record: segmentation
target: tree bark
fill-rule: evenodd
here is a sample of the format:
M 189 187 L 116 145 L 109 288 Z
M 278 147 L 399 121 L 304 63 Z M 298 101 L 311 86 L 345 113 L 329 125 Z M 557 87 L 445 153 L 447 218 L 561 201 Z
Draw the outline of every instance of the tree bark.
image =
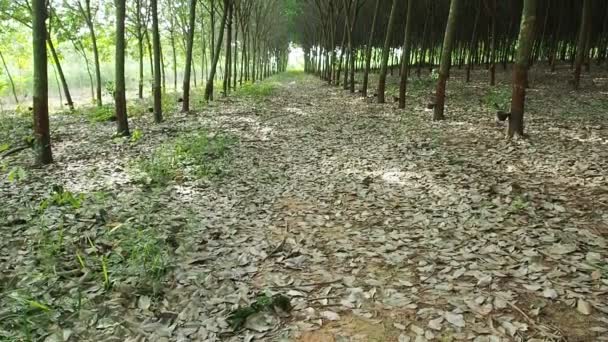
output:
M 411 42 L 412 13 L 414 0 L 408 0 L 407 7 L 405 30 L 402 57 L 402 63 L 399 93 L 399 108 L 405 108 L 406 100 L 406 92 L 410 60 Z
M 159 27 L 158 12 L 158 0 L 150 0 L 151 7 L 153 38 L 154 69 L 157 71 L 154 74 L 154 85 L 153 89 L 154 105 L 154 118 L 156 123 L 160 123 L 163 119 L 162 106 L 162 95 L 161 72 L 161 52 Z
M 1 51 L 0 52 L 0 60 L 2 61 L 3 65 L 11 86 L 12 93 L 14 97 L 16 104 L 19 105 L 19 101 L 16 90 L 15 84 L 11 74 L 9 70 L 3 55 Z
M 190 79 L 192 67 L 192 58 L 193 52 L 194 34 L 195 28 L 196 10 L 196 6 L 197 0 L 190 0 L 189 15 L 189 22 L 186 52 L 185 70 L 184 72 L 182 104 L 182 112 L 190 112 Z
M 32 18 L 34 73 L 33 95 L 34 137 L 35 141 L 36 163 L 40 165 L 50 164 L 53 160 L 52 156 L 50 135 L 48 109 L 48 86 L 47 63 L 47 51 L 46 47 L 47 33 L 46 25 L 47 11 L 45 0 L 32 0 Z
M 580 86 L 580 78 L 582 65 L 588 52 L 588 36 L 590 32 L 591 27 L 592 13 L 592 7 L 591 0 L 583 0 L 583 8 L 581 16 L 581 20 L 577 45 L 576 56 L 575 61 L 574 76 L 573 83 L 574 89 L 578 90 Z
M 230 81 L 232 65 L 231 62 L 231 56 L 232 56 L 231 52 L 232 34 L 232 24 L 233 8 L 231 3 L 225 11 L 228 11 L 227 24 L 226 44 L 224 73 L 223 86 L 223 97 L 227 96 L 230 90 Z
M 209 78 L 206 85 L 204 98 L 206 102 L 207 101 L 212 100 L 213 92 L 214 80 L 222 44 L 224 32 L 226 24 L 228 12 L 228 8 L 230 0 L 224 0 L 224 11 L 220 27 L 219 35 L 213 56 Z
M 47 31 L 47 43 L 59 75 L 68 106 L 70 110 L 74 110 L 74 105 L 64 73 L 57 53 L 55 49 L 54 45 L 50 36 Z
M 117 135 L 128 136 L 130 135 L 129 131 L 127 113 L 126 93 L 125 70 L 125 49 L 126 45 L 125 40 L 125 25 L 126 9 L 125 0 L 115 0 L 116 12 L 116 40 L 115 73 L 115 111 L 117 122 Z
M 477 47 L 477 37 L 478 25 L 480 17 L 481 9 L 481 3 L 477 3 L 478 7 L 476 12 L 473 30 L 471 39 L 468 53 L 468 57 L 466 71 L 466 83 L 470 82 L 470 75 L 472 67 L 473 61 L 473 52 Z
M 451 57 L 456 30 L 457 20 L 458 14 L 462 0 L 451 0 L 450 9 L 443 44 L 439 72 L 439 76 L 436 89 L 435 98 L 435 102 L 433 120 L 441 120 L 445 119 L 444 113 L 445 105 L 446 84 L 449 77 L 449 73 L 451 62 Z
M 378 103 L 385 103 L 385 91 L 387 71 L 387 66 L 389 58 L 390 46 L 392 38 L 392 33 L 396 17 L 396 11 L 398 0 L 393 0 L 386 34 L 382 56 L 381 67 L 377 92 L 378 94 Z
M 99 108 L 103 105 L 102 94 L 101 74 L 99 52 L 97 44 L 97 39 L 93 21 L 91 8 L 90 4 L 90 0 L 85 0 L 85 8 L 83 8 L 79 0 L 78 4 L 82 14 L 88 27 L 92 43 L 93 52 L 94 58 L 95 71 L 96 81 L 96 103 Z
M 372 25 L 370 29 L 370 33 L 367 46 L 366 47 L 366 55 L 365 68 L 363 76 L 362 87 L 361 92 L 363 97 L 367 97 L 369 77 L 369 74 L 371 66 L 372 52 L 373 48 L 372 47 L 379 8 L 381 0 L 376 0 L 376 3 L 373 16 Z
M 524 5 L 522 13 L 521 23 L 517 47 L 516 56 L 513 74 L 513 81 L 511 105 L 511 113 L 508 128 L 507 135 L 510 139 L 515 135 L 522 137 L 524 136 L 524 109 L 526 90 L 526 84 L 528 65 L 534 41 L 534 35 L 536 16 L 537 0 L 524 0 Z

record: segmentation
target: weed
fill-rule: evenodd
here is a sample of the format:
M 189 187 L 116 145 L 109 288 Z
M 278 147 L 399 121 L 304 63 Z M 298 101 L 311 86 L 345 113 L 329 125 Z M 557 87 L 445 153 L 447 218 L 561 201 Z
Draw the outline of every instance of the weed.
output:
M 19 182 L 26 179 L 27 178 L 27 174 L 24 168 L 23 168 L 19 166 L 16 166 L 10 169 L 7 178 L 10 183 Z
M 173 180 L 180 181 L 186 176 L 190 176 L 196 178 L 207 178 L 221 176 L 225 171 L 225 163 L 230 147 L 233 143 L 232 139 L 225 136 L 218 136 L 210 137 L 204 133 L 200 133 L 194 135 L 178 138 L 174 142 L 163 145 L 156 149 L 149 159 L 143 159 L 138 162 L 138 169 L 146 175 L 145 179 L 146 183 L 165 184 Z
M 508 106 L 511 98 L 511 94 L 510 90 L 506 87 L 495 87 L 490 89 L 486 94 L 483 99 L 483 103 L 485 107 L 489 110 L 505 110 Z
M 46 210 L 49 206 L 60 206 L 58 207 L 68 206 L 73 209 L 77 209 L 81 207 L 83 202 L 85 198 L 84 194 L 75 194 L 69 191 L 67 191 L 60 185 L 54 185 L 52 188 L 51 194 L 45 199 L 41 201 L 38 208 L 42 211 Z
M 139 141 L 143 136 L 143 132 L 139 129 L 135 129 L 132 133 L 130 138 L 130 142 L 133 143 L 135 143 Z
M 52 317 L 53 311 L 48 305 L 41 301 L 34 299 L 33 295 L 20 291 L 14 291 L 6 296 L 6 301 L 1 313 L 0 322 L 0 338 L 9 338 L 13 337 L 17 334 L 20 340 L 28 341 L 33 340 L 33 336 L 36 330 L 49 325 Z
M 105 105 L 101 107 L 88 108 L 87 115 L 90 121 L 95 122 L 104 122 L 115 121 L 116 119 L 113 105 Z
M 137 284 L 142 292 L 148 292 L 157 293 L 164 278 L 168 272 L 170 268 L 168 247 L 163 239 L 158 232 L 152 229 L 139 229 L 130 226 L 122 228 L 119 233 L 115 235 L 117 248 L 107 259 L 103 259 L 103 265 L 104 284 L 110 284 L 109 274 L 116 274 L 136 279 Z
M 268 80 L 263 82 L 253 83 L 247 83 L 242 86 L 236 93 L 237 96 L 251 97 L 256 98 L 262 98 L 270 96 L 273 94 L 277 87 L 277 83 Z
M 510 207 L 510 211 L 514 213 L 516 213 L 524 210 L 528 207 L 529 203 L 522 197 L 520 196 L 516 196 L 511 202 Z

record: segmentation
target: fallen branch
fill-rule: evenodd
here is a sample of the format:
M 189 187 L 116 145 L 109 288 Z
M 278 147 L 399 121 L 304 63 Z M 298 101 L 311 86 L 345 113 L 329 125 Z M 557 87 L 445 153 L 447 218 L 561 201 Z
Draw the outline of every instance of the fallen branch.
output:
M 22 146 L 16 147 L 5 152 L 4 152 L 0 158 L 1 159 L 3 159 L 9 156 L 20 152 L 24 150 L 29 148 L 28 144 L 24 146 Z

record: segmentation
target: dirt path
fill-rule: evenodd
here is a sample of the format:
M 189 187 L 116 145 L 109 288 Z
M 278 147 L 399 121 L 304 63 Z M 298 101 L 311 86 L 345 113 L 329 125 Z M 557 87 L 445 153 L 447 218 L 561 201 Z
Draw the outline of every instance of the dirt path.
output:
M 581 227 L 586 224 L 561 197 L 565 195 L 527 185 L 539 182 L 550 188 L 552 181 L 543 182 L 541 173 L 530 179 L 532 169 L 498 170 L 505 155 L 490 147 L 499 132 L 490 131 L 486 137 L 463 132 L 458 122 L 427 123 L 427 113 L 420 109 L 410 118 L 401 118 L 391 106 L 374 105 L 306 76 L 285 81 L 276 95 L 264 101 L 259 116 L 230 118 L 244 137 L 237 160 L 239 172 L 212 194 L 205 191 L 204 224 L 196 235 L 205 243 L 198 246 L 195 264 L 176 272 L 179 279 L 206 275 L 199 285 L 185 281 L 186 292 L 175 291 L 188 305 L 185 311 L 194 314 L 184 322 L 201 320 L 204 326 L 191 336 L 192 328 L 176 329 L 176 335 L 203 340 L 225 335 L 219 334 L 229 307 L 251 304 L 253 295 L 269 291 L 289 296 L 295 311 L 279 331 L 269 330 L 278 322 L 269 315 L 252 319 L 250 329 L 238 335 L 268 340 L 299 337 L 303 341 L 355 341 L 460 340 L 491 341 L 538 338 L 575 341 L 592 340 L 605 336 L 608 324 L 605 273 L 583 261 L 606 257 L 606 240 Z M 517 163 L 544 163 L 538 155 L 523 156 Z M 506 154 L 517 155 L 516 148 L 528 152 L 529 146 L 512 146 Z M 555 155 L 546 158 L 558 160 L 566 155 Z
M 477 341 L 600 341 L 608 335 L 608 274 L 604 266 L 608 253 L 605 213 L 607 209 L 605 128 L 582 124 L 568 127 L 567 136 L 542 127 L 543 113 L 531 116 L 533 141 L 504 143 L 501 129 L 482 112 L 453 107 L 451 113 L 468 113 L 441 123 L 430 123 L 424 96 L 413 96 L 406 116 L 391 104 L 377 105 L 303 74 L 280 77 L 273 96 L 253 100 L 228 99 L 194 116 L 176 116 L 159 126 L 152 126 L 145 120 L 134 122 L 146 131 L 145 142 L 132 148 L 104 141 L 114 128 L 109 123 L 85 137 L 82 123 L 71 119 L 59 128 L 61 139 L 56 145 L 57 165 L 42 171 L 34 171 L 28 188 L 33 197 L 43 192 L 47 183 L 62 182 L 70 189 L 112 191 L 114 203 L 125 213 L 113 215 L 118 223 L 137 214 L 137 221 L 160 226 L 174 245 L 174 267 L 158 301 L 135 295 L 128 286 L 120 287 L 95 311 L 96 339 L 166 341 L 428 341 L 472 340 Z M 129 160 L 148 155 L 166 139 L 200 129 L 237 136 L 228 176 L 212 182 L 186 182 L 151 191 L 131 182 Z M 248 317 L 243 329 L 234 334 L 226 319 L 233 310 L 251 305 L 260 294 L 288 296 L 292 307 L 290 315 L 262 311 Z M 15 196 L 24 189 L 3 182 L 3 194 Z M 3 254 L 7 266 L 16 251 Z

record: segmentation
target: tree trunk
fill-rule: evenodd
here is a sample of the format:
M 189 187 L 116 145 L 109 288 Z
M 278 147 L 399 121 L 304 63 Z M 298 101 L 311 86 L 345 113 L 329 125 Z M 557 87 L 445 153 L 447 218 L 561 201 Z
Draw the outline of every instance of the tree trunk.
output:
M 50 36 L 47 31 L 47 43 L 57 69 L 62 85 L 64 93 L 66 98 L 67 104 L 70 110 L 74 110 L 74 105 L 65 76 L 63 72 L 59 58 L 54 46 L 52 40 Z
M 34 74 L 33 95 L 33 106 L 34 132 L 36 159 L 36 163 L 40 165 L 50 164 L 53 160 L 52 155 L 49 125 L 48 106 L 48 87 L 47 64 L 47 51 L 45 43 L 47 39 L 46 19 L 47 15 L 46 0 L 32 0 L 32 18 Z
M 173 25 L 170 32 L 170 40 L 172 51 L 173 63 L 173 67 L 174 87 L 174 91 L 177 91 L 177 56 L 175 40 L 174 34 L 174 30 Z
M 392 33 L 397 14 L 396 15 L 396 11 L 398 0 L 393 0 L 388 24 L 386 34 L 382 55 L 382 60 L 378 86 L 377 92 L 378 94 L 378 103 L 385 103 L 385 91 L 387 71 L 387 66 L 389 58 L 390 46 L 392 38 Z
M 136 0 L 136 22 L 137 34 L 138 48 L 139 56 L 138 54 L 139 70 L 138 95 L 138 99 L 143 99 L 144 72 L 144 52 L 142 28 L 141 15 L 141 0 Z M 173 23 L 171 18 L 171 26 L 173 29 Z M 171 36 L 173 40 L 173 31 L 171 31 Z
M 9 70 L 3 55 L 1 51 L 0 52 L 0 59 L 2 62 L 11 86 L 12 93 L 14 97 L 16 104 L 19 105 L 19 100 L 16 92 L 16 88 L 11 74 Z
M 368 86 L 369 78 L 369 74 L 371 66 L 372 52 L 373 48 L 372 48 L 375 30 L 379 8 L 381 0 L 376 0 L 376 3 L 373 16 L 372 25 L 370 29 L 370 33 L 367 46 L 366 45 L 365 62 L 365 68 L 363 76 L 363 82 L 361 91 L 363 97 L 367 97 Z
M 490 81 L 490 85 L 494 87 L 495 83 L 496 56 L 496 9 L 497 7 L 496 0 L 491 0 L 492 5 L 491 12 L 491 24 L 490 32 L 489 59 L 490 67 L 489 65 Z
M 534 41 L 534 35 L 536 16 L 537 0 L 524 0 L 524 5 L 522 13 L 521 23 L 517 47 L 516 56 L 513 74 L 513 81 L 511 105 L 511 112 L 507 134 L 510 139 L 513 135 L 524 136 L 524 110 L 528 64 Z
M 459 12 L 461 0 L 451 0 L 449 15 L 443 42 L 439 72 L 439 76 L 436 89 L 433 120 L 441 120 L 445 119 L 444 113 L 445 103 L 446 84 L 449 77 L 449 72 L 450 68 L 452 51 L 456 30 L 458 12 Z
M 93 52 L 94 58 L 95 71 L 96 79 L 96 102 L 98 107 L 103 106 L 102 95 L 101 72 L 100 67 L 100 63 L 99 52 L 97 44 L 97 40 L 95 31 L 90 4 L 90 0 L 86 0 L 85 3 L 86 8 L 79 7 L 82 13 L 88 26 L 92 43 Z M 80 0 L 77 5 L 81 6 Z
M 232 66 L 231 61 L 231 56 L 232 56 L 231 52 L 232 34 L 233 9 L 232 4 L 225 10 L 228 11 L 227 26 L 226 42 L 225 61 L 223 85 L 223 97 L 227 96 L 230 90 L 230 79 Z
M 157 71 L 154 74 L 154 89 L 153 93 L 154 101 L 154 118 L 156 123 L 160 123 L 163 119 L 162 106 L 162 95 L 161 72 L 161 52 L 158 13 L 158 0 L 150 0 L 151 7 L 153 38 L 154 69 Z
M 214 80 L 222 44 L 224 32 L 226 24 L 228 12 L 228 6 L 230 6 L 230 0 L 224 0 L 224 11 L 220 27 L 219 35 L 213 56 L 213 59 L 210 72 L 209 78 L 206 85 L 204 98 L 206 102 L 207 101 L 212 100 L 213 92 L 213 84 Z
M 183 93 L 182 112 L 190 112 L 190 79 L 192 67 L 192 60 L 194 37 L 195 26 L 196 12 L 196 6 L 197 0 L 190 0 L 189 17 L 189 22 L 187 42 L 187 46 L 184 77 L 183 84 Z
M 482 3 L 477 3 L 477 7 L 478 7 L 475 18 L 473 30 L 469 48 L 468 58 L 466 70 L 466 83 L 470 82 L 470 75 L 473 62 L 473 52 L 477 46 L 477 31 L 481 10 Z
M 578 90 L 580 86 L 580 78 L 582 65 L 585 59 L 586 55 L 588 51 L 587 46 L 588 36 L 590 32 L 591 27 L 592 13 L 592 7 L 591 0 L 583 0 L 583 8 L 582 12 L 576 53 L 573 84 L 574 88 Z
M 406 93 L 408 74 L 410 61 L 411 39 L 412 15 L 413 4 L 414 0 L 408 0 L 407 7 L 406 21 L 402 56 L 402 62 L 400 83 L 399 94 L 399 108 L 405 108 L 406 100 Z
M 125 49 L 126 45 L 125 40 L 125 25 L 126 9 L 125 0 L 115 0 L 116 12 L 116 40 L 115 73 L 115 110 L 117 122 L 117 131 L 118 135 L 126 136 L 130 135 L 129 131 L 127 113 L 126 93 L 125 70 Z

